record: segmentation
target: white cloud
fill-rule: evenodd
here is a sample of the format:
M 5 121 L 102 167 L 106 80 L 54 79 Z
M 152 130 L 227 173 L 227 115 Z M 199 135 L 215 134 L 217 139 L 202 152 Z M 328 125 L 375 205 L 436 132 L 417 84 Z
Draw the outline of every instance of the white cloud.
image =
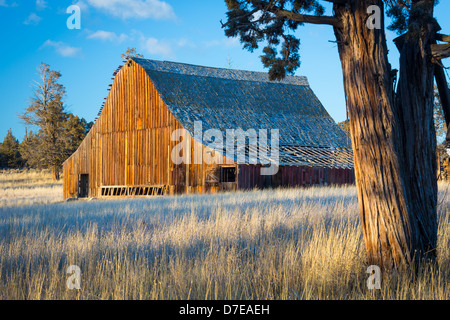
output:
M 151 55 L 154 55 L 159 56 L 165 58 L 173 58 L 174 54 L 171 46 L 167 43 L 151 37 L 145 38 L 147 37 L 142 36 L 140 41 L 140 45 L 141 49 L 145 51 Z
M 97 40 L 108 41 L 116 43 L 121 43 L 128 39 L 127 35 L 123 33 L 119 35 L 115 34 L 117 33 L 100 30 L 91 34 L 86 38 L 91 39 L 95 39 Z
M 130 18 L 152 18 L 158 20 L 174 20 L 176 17 L 172 7 L 167 2 L 160 0 L 85 0 L 86 3 L 111 15 L 125 19 Z
M 38 10 L 42 10 L 46 8 L 48 7 L 46 6 L 48 6 L 46 1 L 44 0 L 36 0 L 36 7 Z
M 56 42 L 49 40 L 47 40 L 42 46 L 41 48 L 47 47 L 51 47 L 55 49 L 56 52 L 60 55 L 64 57 L 74 57 L 78 56 L 81 52 L 81 48 L 73 47 L 66 44 L 62 42 Z
M 7 3 L 7 0 L 0 0 L 0 7 L 17 7 L 18 5 L 18 3 L 14 2 L 10 4 Z
M 23 23 L 26 25 L 35 25 L 39 24 L 39 22 L 43 19 L 36 14 L 37 13 L 31 13 Z
M 186 38 L 182 38 L 178 40 L 177 39 L 176 44 L 179 47 L 181 47 L 196 48 L 197 46 L 194 42 Z
M 88 11 L 89 6 L 82 0 L 78 0 L 80 1 L 73 1 L 73 4 L 78 6 L 78 8 L 79 6 L 82 12 Z

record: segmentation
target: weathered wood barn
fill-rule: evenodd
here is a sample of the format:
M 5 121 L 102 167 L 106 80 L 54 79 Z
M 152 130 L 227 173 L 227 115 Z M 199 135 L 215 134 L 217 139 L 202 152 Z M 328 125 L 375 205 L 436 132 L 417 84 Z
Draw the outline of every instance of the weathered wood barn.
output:
M 445 159 L 443 163 L 443 166 L 440 173 L 440 180 L 446 181 L 450 182 L 450 157 L 449 157 Z
M 353 159 L 347 136 L 332 119 L 310 88 L 306 77 L 289 76 L 278 82 L 270 82 L 266 73 L 205 67 L 170 62 L 131 58 L 115 72 L 109 94 L 94 125 L 75 153 L 66 160 L 63 166 L 63 198 L 130 196 L 216 192 L 222 190 L 229 190 L 286 186 L 306 186 L 324 184 L 345 184 L 354 182 Z M 227 129 L 240 129 L 245 132 L 255 129 L 277 129 L 279 134 L 278 149 L 278 169 L 275 175 L 261 175 L 261 169 L 268 164 L 251 162 L 252 148 L 244 148 L 245 158 L 227 157 L 224 148 L 214 147 L 196 138 L 198 134 L 194 131 L 196 123 L 201 123 L 203 130 L 215 129 L 225 133 Z M 178 129 L 186 130 L 190 144 L 189 150 L 184 150 L 179 154 L 190 160 L 177 165 L 173 160 L 172 153 L 181 140 L 172 141 L 173 132 Z M 208 154 L 222 160 L 215 163 L 203 160 L 195 162 Z

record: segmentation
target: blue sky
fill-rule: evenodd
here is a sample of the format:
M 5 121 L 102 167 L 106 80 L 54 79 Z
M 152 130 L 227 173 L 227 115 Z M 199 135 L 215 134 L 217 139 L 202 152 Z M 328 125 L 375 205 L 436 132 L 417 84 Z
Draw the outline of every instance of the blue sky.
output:
M 221 19 L 225 21 L 226 6 L 223 0 L 59 0 L 0 0 L 0 62 L 1 95 L 0 142 L 10 127 L 17 138 L 22 139 L 25 133 L 24 124 L 17 117 L 27 106 L 32 93 L 32 82 L 37 79 L 37 66 L 43 61 L 62 73 L 61 81 L 67 89 L 66 105 L 69 111 L 89 121 L 94 120 L 107 93 L 108 85 L 112 83 L 112 74 L 122 62 L 121 55 L 129 47 L 134 47 L 147 58 L 226 68 L 230 62 L 232 68 L 265 72 L 260 61 L 260 50 L 252 53 L 243 50 L 238 40 L 226 38 L 220 24 Z M 297 31 L 301 41 L 301 66 L 295 74 L 307 76 L 312 88 L 330 114 L 337 122 L 345 119 L 345 101 L 343 89 L 341 68 L 336 45 L 328 40 L 335 40 L 332 28 L 328 26 L 305 25 Z M 436 15 L 445 34 L 450 33 L 450 1 L 444 0 L 438 5 Z M 67 21 L 70 16 L 66 11 L 71 4 L 77 4 L 81 9 L 81 30 L 71 30 L 67 29 Z M 398 57 L 391 41 L 397 35 L 388 32 L 392 66 L 396 68 Z

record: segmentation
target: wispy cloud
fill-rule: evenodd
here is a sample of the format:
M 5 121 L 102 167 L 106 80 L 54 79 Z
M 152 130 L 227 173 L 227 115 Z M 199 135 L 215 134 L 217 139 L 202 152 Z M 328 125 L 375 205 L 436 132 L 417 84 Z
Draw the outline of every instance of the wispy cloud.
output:
M 38 10 L 42 10 L 46 9 L 48 5 L 46 0 L 36 0 L 36 7 Z
M 141 53 L 145 55 L 156 56 L 165 59 L 171 59 L 175 58 L 177 51 L 182 48 L 188 48 L 193 49 L 198 47 L 197 44 L 188 38 L 184 37 L 180 38 L 164 39 L 158 39 L 154 37 L 145 35 L 144 33 L 138 30 L 132 30 L 132 31 L 129 37 L 130 42 L 135 42 L 138 44 L 136 46 Z
M 194 42 L 189 39 L 185 38 L 182 38 L 176 41 L 176 46 L 180 47 L 196 48 L 197 46 Z
M 39 22 L 43 19 L 36 14 L 37 13 L 31 13 L 23 23 L 26 25 L 35 25 L 39 24 Z
M 80 0 L 76 0 L 72 2 L 74 3 L 72 4 L 79 6 L 81 10 L 81 11 L 86 12 L 84 11 L 88 11 L 89 7 L 85 2 L 86 1 Z
M 85 3 L 95 8 L 103 11 L 113 16 L 125 19 L 132 18 L 150 18 L 158 20 L 174 20 L 176 16 L 171 5 L 164 1 L 160 0 L 85 0 Z
M 107 41 L 117 43 L 119 44 L 123 42 L 129 38 L 126 34 L 121 33 L 123 34 L 117 35 L 116 33 L 107 31 L 99 30 L 88 35 L 86 39 L 92 39 L 96 40 Z
M 153 56 L 159 56 L 163 58 L 172 58 L 174 57 L 174 53 L 170 44 L 168 43 L 152 37 L 146 37 L 142 36 L 140 40 L 140 48 L 143 50 L 147 53 Z
M 17 2 L 13 2 L 9 4 L 7 1 L 8 0 L 0 0 L 0 7 L 17 7 L 18 5 L 18 3 Z
M 81 53 L 81 48 L 73 47 L 63 42 L 56 42 L 51 40 L 47 40 L 41 47 L 41 48 L 50 47 L 54 48 L 55 52 L 64 57 L 75 57 L 80 55 Z
M 206 47 L 222 47 L 226 48 L 239 47 L 240 45 L 240 43 L 239 38 L 235 37 L 233 38 L 225 38 L 218 40 L 204 41 L 203 44 Z

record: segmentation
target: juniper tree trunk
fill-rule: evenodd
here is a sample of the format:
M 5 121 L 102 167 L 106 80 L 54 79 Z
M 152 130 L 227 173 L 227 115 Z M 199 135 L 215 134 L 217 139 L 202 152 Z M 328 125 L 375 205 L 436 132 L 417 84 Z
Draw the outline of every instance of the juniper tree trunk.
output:
M 422 259 L 434 258 L 437 238 L 436 205 L 437 199 L 436 164 L 435 152 L 436 142 L 433 126 L 433 71 L 431 62 L 427 54 L 431 31 L 426 30 L 418 35 L 414 35 L 404 44 L 401 54 L 401 69 L 399 83 L 399 94 L 395 94 L 393 86 L 393 75 L 387 56 L 387 48 L 383 16 L 380 29 L 369 29 L 367 25 L 367 7 L 376 3 L 383 11 L 383 1 L 356 0 L 346 5 L 334 5 L 335 14 L 341 21 L 341 26 L 334 29 L 338 45 L 344 80 L 344 86 L 349 114 L 352 143 L 355 161 L 355 175 L 361 222 L 369 264 L 374 264 L 386 269 L 399 269 L 415 264 Z

